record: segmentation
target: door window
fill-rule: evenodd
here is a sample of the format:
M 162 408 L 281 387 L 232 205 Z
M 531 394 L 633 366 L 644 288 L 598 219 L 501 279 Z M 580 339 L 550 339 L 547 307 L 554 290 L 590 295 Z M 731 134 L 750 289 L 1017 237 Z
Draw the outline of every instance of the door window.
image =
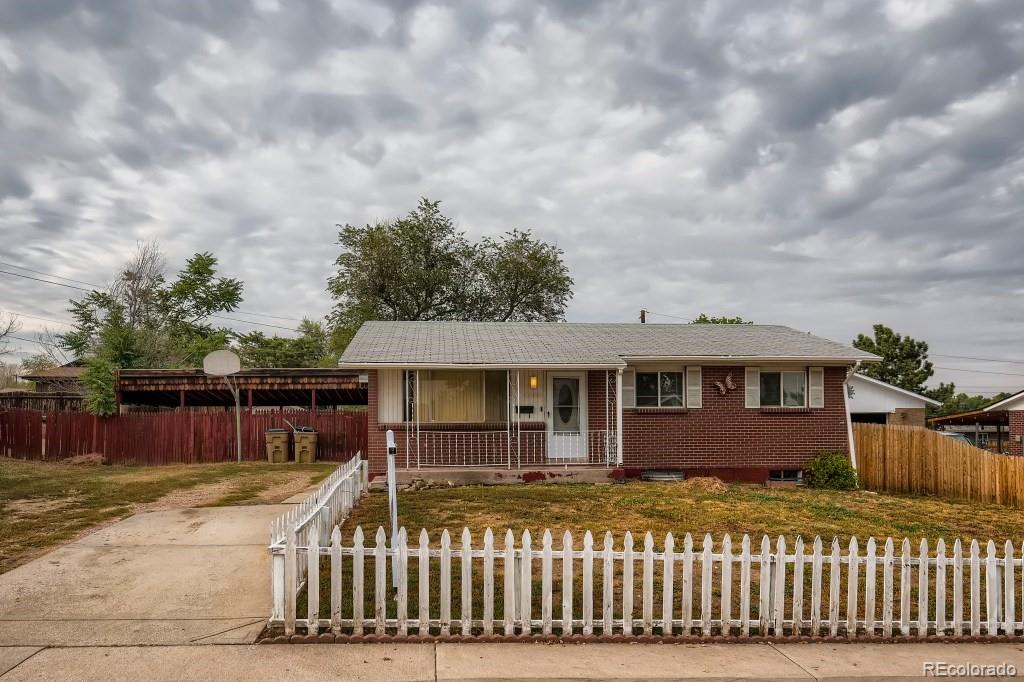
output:
M 554 378 L 552 387 L 554 395 L 553 430 L 559 432 L 580 433 L 580 413 L 579 378 Z

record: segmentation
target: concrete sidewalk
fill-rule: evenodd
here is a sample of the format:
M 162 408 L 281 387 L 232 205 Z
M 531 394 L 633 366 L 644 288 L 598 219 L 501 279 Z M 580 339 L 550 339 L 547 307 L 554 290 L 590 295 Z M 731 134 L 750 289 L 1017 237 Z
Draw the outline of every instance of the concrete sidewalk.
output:
M 240 680 L 265 679 L 320 680 L 324 679 L 409 681 L 428 680 L 607 680 L 648 679 L 670 680 L 701 679 L 883 679 L 924 677 L 925 662 L 986 665 L 1011 664 L 1024 676 L 1024 644 L 664 644 L 595 644 L 575 645 L 527 644 L 402 644 L 95 647 L 46 648 L 30 647 L 0 647 L 0 678 L 5 682 L 38 679 L 117 680 Z

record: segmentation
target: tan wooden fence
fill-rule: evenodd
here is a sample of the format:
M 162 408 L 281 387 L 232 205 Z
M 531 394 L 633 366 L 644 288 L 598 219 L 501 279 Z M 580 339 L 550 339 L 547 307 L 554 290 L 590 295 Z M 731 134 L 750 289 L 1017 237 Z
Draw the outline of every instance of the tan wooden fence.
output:
M 921 427 L 854 424 L 854 434 L 860 483 L 863 488 L 883 492 L 902 492 L 934 495 L 951 498 L 1003 504 L 1024 509 L 1024 458 L 991 453 Z

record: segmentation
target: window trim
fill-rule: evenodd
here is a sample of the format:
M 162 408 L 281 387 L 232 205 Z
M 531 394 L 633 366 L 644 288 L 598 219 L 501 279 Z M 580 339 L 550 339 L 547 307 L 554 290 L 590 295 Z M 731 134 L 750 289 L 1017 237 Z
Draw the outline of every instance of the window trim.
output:
M 758 388 L 760 397 L 761 379 L 765 374 L 779 374 L 779 404 L 775 405 L 764 404 L 764 401 L 759 399 L 759 407 L 773 410 L 780 409 L 799 410 L 808 409 L 809 405 L 809 394 L 810 382 L 808 370 L 806 367 L 798 369 L 788 368 L 765 368 L 761 367 L 758 373 Z M 802 404 L 796 405 L 785 405 L 785 391 L 784 376 L 787 374 L 797 374 L 803 376 L 803 400 Z
M 686 395 L 686 367 L 659 367 L 657 368 L 635 368 L 633 384 L 633 408 L 644 410 L 679 410 L 687 408 Z M 660 375 L 664 373 L 680 374 L 680 405 L 661 405 L 661 380 Z M 657 405 L 640 405 L 638 401 L 639 395 L 637 378 L 641 374 L 656 374 L 658 391 L 656 397 Z

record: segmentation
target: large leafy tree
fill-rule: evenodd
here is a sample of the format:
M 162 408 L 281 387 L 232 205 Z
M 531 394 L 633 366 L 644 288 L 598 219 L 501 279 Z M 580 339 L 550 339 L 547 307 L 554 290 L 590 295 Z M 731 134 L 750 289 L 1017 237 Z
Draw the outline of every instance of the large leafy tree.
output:
M 860 371 L 866 375 L 905 389 L 919 393 L 925 393 L 925 382 L 934 374 L 933 365 L 928 359 L 928 344 L 900 334 L 882 324 L 875 324 L 873 328 L 873 336 L 859 334 L 852 344 L 857 348 L 877 355 L 882 358 L 881 362 L 864 364 Z
M 957 394 L 954 382 L 947 383 L 940 383 L 938 387 L 924 392 L 927 397 L 940 401 L 943 405 L 933 408 L 929 406 L 929 415 L 936 416 L 962 412 L 976 410 L 1009 397 L 1012 393 L 1002 392 L 990 397 L 978 395 L 971 395 L 961 392 Z
M 557 247 L 532 237 L 531 232 L 514 230 L 496 238 L 488 238 L 473 244 L 440 209 L 440 202 L 423 198 L 407 216 L 360 227 L 349 225 L 340 226 L 338 242 L 343 249 L 336 261 L 337 273 L 328 279 L 328 290 L 336 302 L 330 318 L 335 349 L 340 351 L 363 322 L 370 320 L 410 320 L 555 321 L 563 319 L 566 306 L 572 295 L 573 281 Z
M 289 338 L 277 336 L 268 336 L 259 331 L 237 335 L 235 348 L 244 367 L 287 367 L 292 368 L 315 367 L 331 367 L 337 364 L 337 355 L 331 352 L 329 335 L 321 323 L 306 319 L 299 325 L 297 338 Z
M 69 310 L 74 320 L 72 330 L 57 337 L 60 347 L 85 360 L 87 368 L 84 378 L 86 406 L 95 414 L 106 415 L 114 412 L 114 371 L 119 368 L 169 367 L 195 366 L 207 352 L 227 347 L 232 331 L 209 321 L 213 315 L 234 310 L 241 301 L 243 285 L 240 281 L 216 275 L 217 259 L 210 253 L 199 253 L 188 259 L 184 269 L 170 282 L 166 280 L 164 259 L 155 243 L 141 246 L 106 291 L 92 290 L 81 299 L 72 301 Z

